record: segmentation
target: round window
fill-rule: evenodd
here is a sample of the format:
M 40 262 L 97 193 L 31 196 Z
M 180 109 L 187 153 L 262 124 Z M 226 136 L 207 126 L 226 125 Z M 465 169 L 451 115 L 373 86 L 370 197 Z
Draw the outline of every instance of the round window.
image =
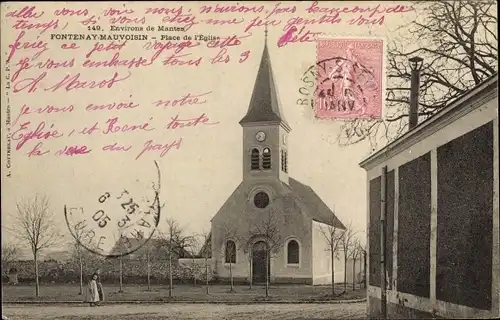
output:
M 254 197 L 254 205 L 258 208 L 262 208 L 260 209 L 266 208 L 269 204 L 269 197 L 267 193 L 260 191 L 262 192 L 258 192 Z

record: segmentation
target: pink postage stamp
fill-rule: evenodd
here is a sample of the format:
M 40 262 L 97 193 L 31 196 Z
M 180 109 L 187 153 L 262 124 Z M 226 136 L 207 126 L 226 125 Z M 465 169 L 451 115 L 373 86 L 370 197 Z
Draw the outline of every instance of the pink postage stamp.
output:
M 315 115 L 319 118 L 354 119 L 359 118 L 364 119 L 381 118 L 383 101 L 384 47 L 384 39 L 350 38 L 317 39 L 317 57 L 316 64 L 317 70 L 315 98 Z

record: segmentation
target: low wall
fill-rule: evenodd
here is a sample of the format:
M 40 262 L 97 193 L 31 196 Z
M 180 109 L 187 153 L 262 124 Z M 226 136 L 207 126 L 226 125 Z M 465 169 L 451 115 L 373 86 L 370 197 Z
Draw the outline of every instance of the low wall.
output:
M 179 258 L 178 261 L 178 265 L 180 269 L 189 271 L 190 276 L 189 278 L 193 280 L 193 271 L 196 276 L 196 279 L 206 281 L 206 276 L 208 272 L 208 281 L 214 281 L 216 277 L 214 275 L 214 262 L 212 259 L 196 258 L 192 259 L 188 258 Z
M 346 270 L 346 283 L 352 283 L 354 282 L 358 284 L 362 282 L 364 271 L 363 264 L 363 260 L 356 260 L 356 262 L 350 258 L 347 262 L 345 272 Z M 314 285 L 322 285 L 331 284 L 331 273 L 324 274 L 318 274 L 314 275 L 313 281 Z M 336 264 L 334 279 L 335 279 L 335 283 L 344 283 L 344 265 L 343 261 L 338 260 L 338 265 Z
M 78 283 L 80 278 L 80 266 L 76 261 L 60 262 L 48 261 L 43 261 L 39 263 L 39 278 L 41 283 Z M 205 281 L 206 277 L 205 264 L 204 259 L 195 259 L 195 268 L 192 267 L 193 263 L 192 259 L 179 259 L 179 261 L 174 260 L 172 264 L 172 275 L 175 283 L 192 283 L 194 274 L 197 280 Z M 119 283 L 119 259 L 96 259 L 96 261 L 88 261 L 83 263 L 83 275 L 84 281 L 88 281 L 92 273 L 98 268 L 101 270 L 101 280 L 105 283 Z M 123 282 L 126 284 L 141 284 L 147 282 L 147 265 L 145 260 L 136 260 L 122 259 Z M 155 260 L 150 262 L 150 279 L 153 284 L 168 283 L 169 273 L 168 260 Z M 18 279 L 20 283 L 30 283 L 35 281 L 34 261 L 18 261 L 9 263 L 9 269 L 13 267 L 17 269 Z M 213 264 L 209 259 L 208 268 L 208 277 L 209 281 L 214 281 Z M 2 276 L 3 281 L 8 282 L 8 274 L 4 272 Z

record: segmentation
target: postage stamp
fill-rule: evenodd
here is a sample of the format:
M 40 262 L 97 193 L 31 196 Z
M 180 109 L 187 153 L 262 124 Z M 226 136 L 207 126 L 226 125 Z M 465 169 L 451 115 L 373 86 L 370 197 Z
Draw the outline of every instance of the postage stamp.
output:
M 154 161 L 158 171 L 158 182 L 135 180 L 126 187 L 115 188 L 115 190 L 104 190 L 96 194 L 94 202 L 82 204 L 65 205 L 64 213 L 67 226 L 74 240 L 89 251 L 107 257 L 116 257 L 125 256 L 138 250 L 150 240 L 159 224 L 161 207 L 159 195 L 160 187 L 160 174 L 158 164 Z
M 382 114 L 383 99 L 384 49 L 384 39 L 356 38 L 325 38 L 317 40 L 316 71 L 316 87 L 314 101 L 314 113 L 317 118 L 342 119 L 361 119 L 380 118 Z

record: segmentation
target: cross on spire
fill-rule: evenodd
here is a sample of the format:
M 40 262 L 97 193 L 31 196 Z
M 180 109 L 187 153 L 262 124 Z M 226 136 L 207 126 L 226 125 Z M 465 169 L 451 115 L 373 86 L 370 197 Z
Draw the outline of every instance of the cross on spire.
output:
M 265 32 L 264 30 L 265 34 L 265 40 L 267 44 L 267 37 L 268 33 L 267 24 L 265 26 Z

